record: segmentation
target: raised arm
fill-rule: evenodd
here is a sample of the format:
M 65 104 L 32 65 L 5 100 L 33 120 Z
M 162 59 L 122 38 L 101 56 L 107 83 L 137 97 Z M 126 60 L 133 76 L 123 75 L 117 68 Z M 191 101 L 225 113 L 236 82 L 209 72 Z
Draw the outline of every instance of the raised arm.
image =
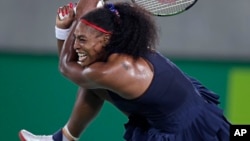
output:
M 81 17 L 82 16 L 88 12 L 96 8 L 96 6 L 99 0 L 79 0 L 79 1 L 76 6 L 76 13 L 74 14 L 73 8 L 73 4 L 71 8 L 70 5 L 65 6 L 58 9 L 59 12 L 62 11 L 65 13 L 66 13 L 66 10 L 69 9 L 69 16 L 63 20 L 61 20 L 60 21 L 59 16 L 57 16 L 56 21 L 56 26 L 61 29 L 69 29 L 71 26 L 71 30 L 70 32 L 74 31 L 74 26 L 76 23 Z M 60 56 L 61 50 L 62 48 L 65 40 L 61 39 L 57 39 L 58 52 Z M 69 38 L 72 37 L 72 34 L 70 34 L 68 40 L 72 40 L 74 38 Z M 71 18 L 72 17 L 74 18 Z
M 78 75 L 74 75 L 82 71 L 78 71 L 83 69 L 83 67 L 76 63 L 78 59 L 78 56 L 73 48 L 75 40 L 76 40 L 74 36 L 73 35 L 75 28 L 76 25 L 80 17 L 88 12 L 92 10 L 96 7 L 98 0 L 80 0 L 78 4 L 77 3 L 76 14 L 75 16 L 74 11 L 72 5 L 67 5 L 63 7 L 60 7 L 58 11 L 62 13 L 67 13 L 68 17 L 66 15 L 64 19 L 60 19 L 57 15 L 56 22 L 56 27 L 63 31 L 61 32 L 63 33 L 67 33 L 65 32 L 71 30 L 68 34 L 67 38 L 57 38 L 57 42 L 59 55 L 59 64 L 60 70 L 65 76 L 69 78 L 67 75 L 70 74 L 70 76 L 80 76 Z M 78 79 L 84 79 L 84 77 L 82 77 Z M 78 84 L 80 83 L 75 82 Z M 75 79 L 70 79 L 73 80 Z
M 79 0 L 79 1 L 76 8 L 76 19 L 79 19 L 88 12 L 96 8 L 97 4 L 99 1 L 100 0 Z
M 97 96 L 94 92 L 90 90 L 84 89 L 81 87 L 79 87 L 78 93 L 73 111 L 67 124 L 70 134 L 74 136 L 75 137 L 79 137 L 82 132 L 96 115 L 97 115 L 103 104 L 104 100 L 104 99 L 99 96 Z M 63 46 L 71 46 L 71 45 L 74 41 L 73 33 L 77 22 L 80 17 L 96 7 L 96 4 L 98 0 L 80 0 L 77 5 L 76 9 L 76 13 L 75 15 L 72 6 L 68 5 L 60 9 L 60 10 L 64 10 L 64 14 L 68 9 L 69 16 L 62 20 L 59 19 L 59 16 L 57 16 L 56 21 L 56 25 L 58 28 L 65 29 L 71 29 L 69 35 L 66 39 L 66 40 L 61 39 L 57 39 L 58 52 L 59 56 L 60 57 L 61 57 L 61 53 Z M 67 133 L 63 127 L 63 130 L 64 134 L 67 138 L 71 138 Z

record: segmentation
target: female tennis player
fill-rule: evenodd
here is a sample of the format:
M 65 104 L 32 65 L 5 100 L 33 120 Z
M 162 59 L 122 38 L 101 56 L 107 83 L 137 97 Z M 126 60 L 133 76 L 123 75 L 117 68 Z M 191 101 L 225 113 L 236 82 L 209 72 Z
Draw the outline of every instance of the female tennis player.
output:
M 188 76 L 173 63 L 156 49 L 157 41 L 157 28 L 154 20 L 149 13 L 142 8 L 138 6 L 125 3 L 118 3 L 116 4 L 105 4 L 103 7 L 95 9 L 83 16 L 74 24 L 75 15 L 71 6 L 60 8 L 69 15 L 61 21 L 57 16 L 56 31 L 60 56 L 59 66 L 62 74 L 70 80 L 79 86 L 78 98 L 68 123 L 61 129 L 52 135 L 46 136 L 35 135 L 25 130 L 20 130 L 20 137 L 22 141 L 67 141 L 78 140 L 81 134 L 87 127 L 91 121 L 97 114 L 106 99 L 112 103 L 128 116 L 128 121 L 125 125 L 126 131 L 123 138 L 128 141 L 229 141 L 229 128 L 230 124 L 225 117 L 222 110 L 217 106 L 219 103 L 218 96 L 206 88 L 198 81 Z M 74 29 L 69 34 L 69 28 Z

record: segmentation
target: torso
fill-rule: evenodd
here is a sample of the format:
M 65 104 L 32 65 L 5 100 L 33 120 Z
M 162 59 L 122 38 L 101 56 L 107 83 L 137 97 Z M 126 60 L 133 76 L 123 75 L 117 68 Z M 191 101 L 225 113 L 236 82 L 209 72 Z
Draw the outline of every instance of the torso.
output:
M 158 53 L 153 53 L 145 56 L 139 64 L 142 63 L 146 70 L 150 70 L 153 74 L 145 80 L 147 82 L 142 84 L 143 87 L 139 93 L 133 89 L 131 90 L 133 97 L 124 97 L 123 93 L 118 93 L 112 90 L 105 90 L 105 98 L 111 102 L 122 111 L 129 116 L 129 122 L 125 124 L 126 132 L 124 136 L 127 140 L 137 140 L 143 138 L 150 140 L 158 140 L 153 137 L 157 137 L 160 140 L 165 140 L 174 139 L 177 137 L 181 140 L 187 139 L 185 135 L 190 135 L 188 140 L 204 140 L 210 137 L 214 137 L 219 129 L 225 130 L 225 135 L 229 127 L 227 122 L 220 119 L 223 115 L 219 109 L 218 109 L 212 104 L 204 102 L 204 96 L 208 96 L 208 98 L 214 100 L 210 92 L 201 86 L 197 87 L 200 92 L 203 96 L 201 96 L 192 82 L 180 69 L 169 60 Z M 125 77 L 132 77 L 131 73 L 123 75 Z M 133 69 L 138 70 L 138 66 L 136 65 Z M 206 124 L 212 121 L 216 124 Z M 149 61 L 151 65 L 145 65 Z M 204 130 L 209 133 L 204 134 Z M 137 80 L 141 82 L 143 80 L 139 79 Z M 138 84 L 136 85 L 140 87 L 142 85 Z M 218 115 L 218 119 L 214 117 Z M 199 129 L 203 129 L 201 133 Z M 124 94 L 131 94 L 129 92 Z M 151 67 L 152 64 L 153 70 Z M 124 95 L 129 96 L 131 95 Z
M 119 108 L 120 110 L 130 114 L 132 116 L 139 117 L 139 120 L 145 120 L 153 127 L 164 130 L 168 130 L 167 127 L 176 127 L 170 130 L 175 130 L 182 125 L 174 125 L 176 120 L 179 120 L 179 117 L 186 114 L 185 110 L 178 110 L 180 112 L 176 112 L 178 108 L 179 109 L 184 107 L 187 109 L 194 107 L 202 102 L 200 97 L 196 92 L 191 82 L 181 70 L 169 60 L 158 53 L 150 53 L 145 56 L 145 60 L 148 60 L 152 65 L 154 69 L 152 77 L 150 80 L 148 80 L 149 85 L 142 90 L 145 90 L 141 94 L 134 98 L 129 99 L 121 96 L 116 91 L 108 90 L 109 95 L 111 99 L 115 106 Z M 140 87 L 140 83 L 136 85 Z M 190 105 L 190 100 L 192 102 Z

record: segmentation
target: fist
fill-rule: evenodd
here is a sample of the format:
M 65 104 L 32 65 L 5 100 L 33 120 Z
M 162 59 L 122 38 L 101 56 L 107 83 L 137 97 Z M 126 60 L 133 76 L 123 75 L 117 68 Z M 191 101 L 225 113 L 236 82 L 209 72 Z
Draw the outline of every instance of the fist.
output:
M 68 29 L 72 24 L 75 18 L 75 11 L 76 5 L 72 3 L 69 3 L 69 4 L 58 8 L 56 20 L 56 26 L 59 28 L 64 29 Z

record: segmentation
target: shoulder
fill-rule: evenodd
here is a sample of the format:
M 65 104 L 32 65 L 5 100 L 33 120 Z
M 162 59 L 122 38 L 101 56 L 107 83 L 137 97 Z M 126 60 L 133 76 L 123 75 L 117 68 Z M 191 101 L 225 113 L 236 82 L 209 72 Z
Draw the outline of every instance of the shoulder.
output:
M 125 72 L 129 73 L 129 71 L 135 71 L 140 72 L 140 70 L 145 70 L 150 69 L 151 71 L 151 66 L 149 64 L 150 62 L 146 59 L 141 57 L 137 58 L 132 57 L 134 56 L 123 54 L 112 54 L 108 59 L 107 65 L 111 67 L 112 68 L 116 67 L 115 68 L 119 69 L 119 71 L 127 71 Z M 137 73 L 137 75 L 140 75 L 140 73 Z
M 151 65 L 148 61 L 141 57 L 137 58 L 136 59 L 129 55 L 123 54 L 113 54 L 109 59 L 110 62 L 115 62 L 116 69 L 114 73 L 115 83 L 117 90 L 116 92 L 122 97 L 127 99 L 131 99 L 136 98 L 143 94 L 145 91 L 149 86 L 153 78 L 153 69 Z
M 142 58 L 135 59 L 131 56 L 124 54 L 113 54 L 109 56 L 108 61 L 102 64 L 102 66 L 101 66 L 97 64 L 93 64 L 93 65 L 89 67 L 94 71 L 95 71 L 99 72 L 94 74 L 100 74 L 94 76 L 95 78 L 95 82 L 99 84 L 101 87 L 112 91 L 124 98 L 129 99 L 135 98 L 141 95 L 148 87 L 153 77 L 153 72 L 151 68 L 147 62 Z
M 120 62 L 126 60 L 133 60 L 133 57 L 129 55 L 118 53 L 114 53 L 112 54 L 108 57 L 108 61 L 106 62 L 110 63 L 115 62 Z
M 129 60 L 132 60 L 130 56 L 125 55 L 121 54 L 111 54 L 106 62 L 97 62 L 85 68 L 84 71 L 87 75 L 88 77 L 87 79 L 91 80 L 95 83 L 102 88 L 106 88 L 108 89 L 114 87 L 115 84 L 119 84 L 114 82 L 118 79 L 114 79 L 114 78 L 118 78 L 122 76 L 126 75 L 126 73 L 124 69 L 125 63 L 127 66 L 131 65 L 131 61 Z

